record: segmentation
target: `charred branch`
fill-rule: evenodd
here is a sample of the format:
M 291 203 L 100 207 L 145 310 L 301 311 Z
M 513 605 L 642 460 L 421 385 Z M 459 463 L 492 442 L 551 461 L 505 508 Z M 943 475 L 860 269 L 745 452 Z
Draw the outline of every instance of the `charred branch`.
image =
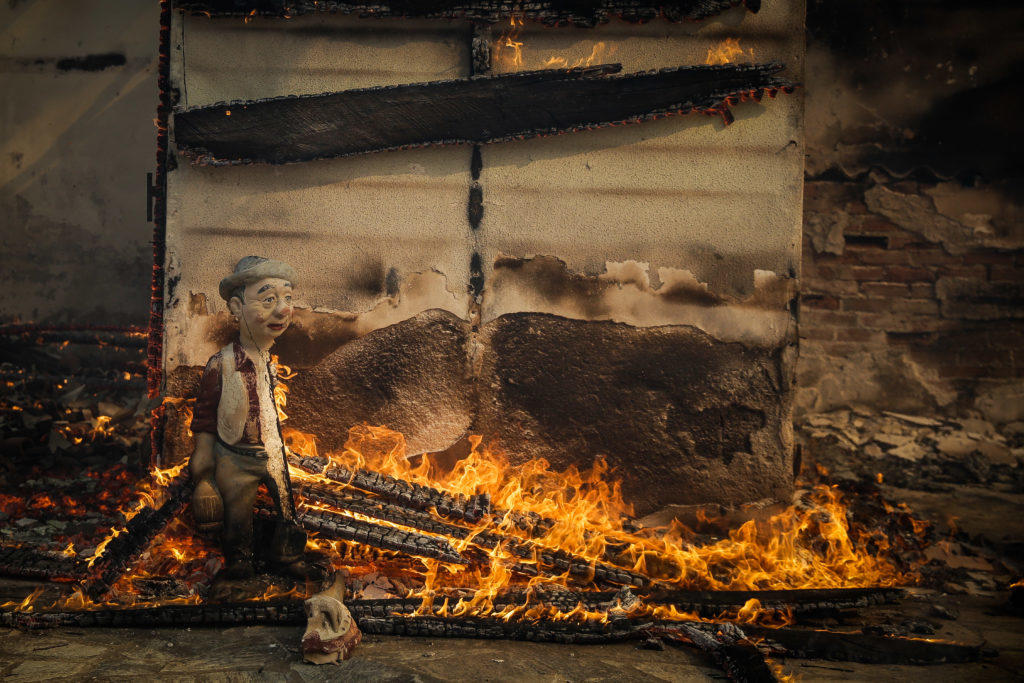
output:
M 608 77 L 622 68 L 618 64 L 562 70 L 550 69 L 422 83 L 351 90 L 324 94 L 227 103 L 181 111 L 175 114 L 175 138 L 179 149 L 201 163 L 218 164 L 249 163 L 288 163 L 439 144 L 490 143 L 645 121 L 669 115 L 696 112 L 723 114 L 731 103 L 791 91 L 793 84 L 774 75 L 784 67 L 780 64 L 734 64 L 714 66 L 687 66 Z
M 542 2 L 506 2 L 491 0 L 472 2 L 454 0 L 426 3 L 401 0 L 384 3 L 351 3 L 327 0 L 185 0 L 175 4 L 180 8 L 213 16 L 247 16 L 252 13 L 270 17 L 288 17 L 317 12 L 329 12 L 371 17 L 404 17 L 470 20 L 493 23 L 515 16 L 542 22 L 547 25 L 570 25 L 591 27 L 617 17 L 629 22 L 645 22 L 661 18 L 674 22 L 700 20 L 742 5 L 752 12 L 759 11 L 761 0 L 686 0 L 662 3 L 640 3 L 627 0 L 586 0 L 582 1 L 550 0 Z

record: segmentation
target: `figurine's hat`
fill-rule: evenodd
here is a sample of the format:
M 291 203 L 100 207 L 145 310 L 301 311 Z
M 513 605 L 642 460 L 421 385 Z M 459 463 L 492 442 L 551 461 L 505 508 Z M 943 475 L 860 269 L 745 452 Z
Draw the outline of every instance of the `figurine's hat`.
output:
M 243 287 L 266 278 L 280 278 L 294 284 L 296 280 L 296 274 L 294 269 L 284 262 L 255 256 L 248 256 L 241 259 L 236 265 L 232 274 L 224 278 L 219 285 L 219 292 L 222 298 L 226 301 L 230 300 L 233 291 L 239 287 Z

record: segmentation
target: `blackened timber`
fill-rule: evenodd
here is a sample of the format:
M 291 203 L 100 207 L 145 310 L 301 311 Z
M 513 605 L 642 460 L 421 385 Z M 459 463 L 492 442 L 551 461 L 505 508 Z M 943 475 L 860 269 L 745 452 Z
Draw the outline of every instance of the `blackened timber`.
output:
M 753 644 L 738 639 L 726 638 L 724 642 L 717 637 L 694 625 L 682 623 L 678 626 L 681 633 L 697 648 L 711 656 L 733 681 L 740 683 L 772 683 L 778 680 L 765 661 L 764 657 Z
M 163 502 L 157 507 L 143 507 L 106 546 L 102 555 L 89 570 L 89 576 L 83 583 L 83 592 L 93 600 L 97 600 L 106 594 L 113 585 L 135 561 L 142 552 L 150 543 L 183 509 L 191 491 L 191 480 L 187 468 L 173 480 L 165 489 Z
M 411 0 L 393 0 L 389 2 L 360 3 L 335 0 L 178 0 L 175 7 L 212 16 L 248 16 L 254 12 L 259 16 L 288 17 L 317 12 L 339 13 L 370 17 L 398 17 L 469 20 L 493 23 L 507 20 L 512 16 L 541 22 L 547 25 L 573 25 L 587 28 L 617 18 L 631 22 L 644 22 L 663 18 L 674 22 L 700 20 L 739 6 L 756 13 L 760 8 L 761 0 L 679 0 L 675 2 L 638 2 L 634 0 L 546 0 L 529 2 L 502 0 L 438 0 L 428 3 Z
M 511 569 L 532 575 L 539 573 L 547 575 L 568 573 L 578 577 L 592 577 L 597 583 L 643 587 L 652 583 L 648 577 L 628 569 L 603 562 L 594 562 L 561 550 L 544 547 L 489 531 L 480 531 L 436 520 L 426 513 L 393 507 L 385 502 L 358 495 L 326 493 L 316 487 L 307 487 L 302 494 L 308 499 L 375 518 L 458 539 L 471 538 L 472 544 L 490 551 L 500 545 L 510 554 L 522 560 L 537 562 L 539 566 L 533 567 L 536 571 L 531 570 L 532 565 L 514 565 Z
M 785 656 L 876 664 L 929 664 L 974 662 L 981 657 L 981 647 L 946 642 L 852 633 L 784 628 L 772 628 L 744 625 L 743 630 L 747 635 L 764 638 L 764 645 Z
M 85 564 L 73 556 L 67 556 L 58 551 L 49 551 L 20 546 L 0 545 L 0 574 L 25 578 L 51 581 L 58 580 L 72 580 L 80 578 L 84 572 Z
M 704 616 L 711 616 L 705 610 L 714 609 L 738 608 L 755 598 L 763 608 L 789 611 L 795 613 L 807 613 L 831 610 L 853 609 L 894 602 L 905 596 L 904 589 L 882 587 L 877 588 L 821 589 L 768 590 L 758 591 L 655 591 L 643 595 L 644 601 L 651 604 L 672 605 L 683 611 L 698 611 Z
M 352 470 L 323 458 L 290 456 L 289 464 L 310 473 L 322 475 L 332 481 L 375 494 L 383 498 L 407 507 L 423 510 L 435 509 L 444 516 L 464 519 L 471 522 L 477 521 L 490 511 L 490 499 L 486 493 L 468 497 L 460 494 L 455 495 L 395 478 L 385 474 L 364 470 Z
M 491 143 L 644 121 L 669 115 L 698 112 L 722 114 L 730 104 L 791 90 L 794 84 L 774 75 L 784 67 L 780 63 L 686 66 L 608 77 L 622 67 L 617 65 L 531 71 L 422 83 L 349 90 L 340 92 L 227 103 L 181 111 L 175 114 L 175 139 L 179 149 L 201 163 L 218 164 L 249 163 L 289 163 L 440 144 Z
M 463 557 L 444 539 L 414 532 L 380 525 L 321 510 L 307 510 L 299 516 L 298 521 L 305 529 L 316 532 L 325 537 L 362 543 L 386 550 L 392 550 L 457 564 L 466 564 L 467 560 Z

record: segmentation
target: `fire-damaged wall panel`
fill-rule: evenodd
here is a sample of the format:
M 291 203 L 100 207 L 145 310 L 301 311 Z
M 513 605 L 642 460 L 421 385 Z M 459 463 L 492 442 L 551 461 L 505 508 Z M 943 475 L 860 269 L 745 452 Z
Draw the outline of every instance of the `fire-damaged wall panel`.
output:
M 217 295 L 217 284 L 240 257 L 250 254 L 273 256 L 294 264 L 301 278 L 298 292 L 305 305 L 277 349 L 283 361 L 301 369 L 313 366 L 344 343 L 393 324 L 415 327 L 418 313 L 439 310 L 464 319 L 468 305 L 466 289 L 469 268 L 464 223 L 469 151 L 455 146 L 277 167 L 203 168 L 180 158 L 168 181 L 167 264 L 165 370 L 171 395 L 188 395 L 208 357 L 235 334 L 225 304 Z M 176 15 L 173 30 L 173 77 L 181 108 L 231 101 L 458 77 L 469 73 L 468 24 L 459 22 L 367 21 L 352 17 L 313 15 L 289 20 L 210 19 L 201 15 Z M 417 391 L 387 392 L 396 399 L 385 404 L 359 391 L 369 383 L 374 397 L 382 390 L 376 380 L 347 385 L 344 398 L 319 396 L 317 406 L 308 406 L 301 388 L 295 391 L 295 418 L 342 433 L 355 421 L 385 421 L 409 433 L 414 449 L 432 449 L 458 439 L 469 426 L 469 407 L 441 410 L 463 391 L 429 393 L 425 387 L 442 385 L 434 375 L 445 369 L 437 364 L 398 367 L 412 358 L 385 361 L 387 381 L 416 385 Z M 179 460 L 189 447 L 170 438 L 168 460 Z M 357 347 L 346 348 L 341 362 L 364 357 Z M 458 342 L 445 353 L 463 355 Z M 168 434 L 183 433 L 182 426 L 169 425 Z M 330 404 L 330 417 L 316 410 Z M 426 415 L 438 415 L 428 426 Z M 408 415 L 409 424 L 394 416 Z
M 798 94 L 769 103 L 743 103 L 734 108 L 735 123 L 698 116 L 483 148 L 481 177 L 483 215 L 478 238 L 484 268 L 483 335 L 491 351 L 485 366 L 484 396 L 474 428 L 521 457 L 544 456 L 563 467 L 580 454 L 603 454 L 625 474 L 625 488 L 641 510 L 670 503 L 733 502 L 780 496 L 791 486 L 792 468 L 789 427 L 796 326 L 791 307 L 800 255 L 803 157 L 802 102 Z M 526 26 L 496 56 L 495 69 L 507 70 L 582 59 L 621 62 L 626 72 L 718 59 L 785 62 L 789 79 L 801 80 L 803 5 L 766 2 L 757 15 L 696 25 L 610 23 L 587 33 Z
M 252 253 L 288 260 L 298 271 L 304 308 L 274 349 L 298 372 L 289 382 L 288 424 L 316 435 L 326 449 L 341 447 L 351 425 L 367 421 L 404 432 L 412 453 L 446 450 L 472 433 L 516 459 L 545 456 L 558 466 L 591 464 L 602 455 L 624 476 L 624 489 L 641 513 L 674 503 L 739 503 L 786 496 L 792 485 L 792 443 L 789 423 L 796 330 L 794 305 L 799 257 L 802 178 L 802 97 L 797 93 L 772 99 L 767 95 L 720 110 L 611 127 L 476 146 L 439 146 L 288 164 L 203 165 L 203 155 L 179 156 L 169 179 L 165 368 L 169 395 L 187 398 L 207 357 L 235 333 L 216 285 L 239 257 Z M 728 61 L 785 63 L 783 78 L 801 80 L 804 5 L 794 1 L 767 4 L 755 15 L 740 9 L 697 24 L 607 22 L 590 29 L 546 27 L 513 17 L 492 26 L 452 20 L 379 19 L 312 14 L 289 20 L 176 16 L 173 74 L 181 112 L 228 102 L 203 114 L 208 131 L 212 111 L 227 120 L 257 100 L 520 71 L 619 62 L 623 73 Z M 167 460 L 181 459 L 189 448 L 184 419 L 168 424 Z

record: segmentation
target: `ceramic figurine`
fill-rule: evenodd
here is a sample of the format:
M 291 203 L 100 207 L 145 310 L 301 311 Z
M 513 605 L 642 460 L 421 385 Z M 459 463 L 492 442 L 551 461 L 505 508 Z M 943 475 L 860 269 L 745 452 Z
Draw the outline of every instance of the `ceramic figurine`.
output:
M 210 358 L 203 372 L 191 427 L 196 443 L 190 464 L 195 484 L 193 510 L 199 530 L 210 533 L 220 532 L 226 563 L 221 579 L 244 580 L 254 576 L 253 534 L 254 530 L 254 507 L 259 483 L 265 484 L 275 503 L 277 517 L 274 535 L 265 553 L 274 571 L 306 579 L 310 569 L 303 556 L 307 536 L 295 521 L 294 504 L 277 410 L 272 396 L 277 373 L 269 352 L 276 339 L 288 328 L 293 313 L 292 288 L 296 281 L 295 270 L 283 262 L 249 255 L 238 262 L 232 273 L 220 282 L 219 292 L 239 326 L 239 336 Z

